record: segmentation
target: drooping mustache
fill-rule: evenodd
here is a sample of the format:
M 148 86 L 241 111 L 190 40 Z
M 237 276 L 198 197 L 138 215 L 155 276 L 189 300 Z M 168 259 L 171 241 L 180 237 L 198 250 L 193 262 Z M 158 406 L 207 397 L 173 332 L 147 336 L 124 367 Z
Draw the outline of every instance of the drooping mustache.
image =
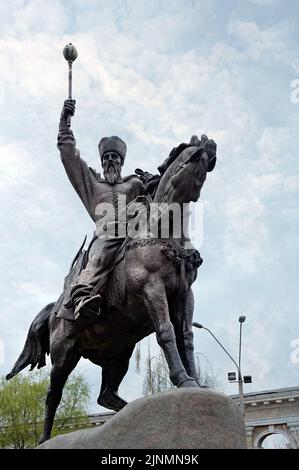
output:
M 118 163 L 113 161 L 107 161 L 109 162 L 103 164 L 103 169 L 104 177 L 107 182 L 111 184 L 113 184 L 117 181 L 121 174 L 121 164 Z

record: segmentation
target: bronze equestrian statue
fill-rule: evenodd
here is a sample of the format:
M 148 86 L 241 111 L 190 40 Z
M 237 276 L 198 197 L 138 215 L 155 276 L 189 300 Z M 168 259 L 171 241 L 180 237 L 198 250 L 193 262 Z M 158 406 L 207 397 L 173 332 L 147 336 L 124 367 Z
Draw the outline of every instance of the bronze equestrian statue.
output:
M 46 364 L 46 354 L 50 354 L 52 365 L 49 390 L 47 394 L 44 430 L 40 443 L 50 438 L 55 413 L 61 399 L 63 388 L 69 375 L 83 356 L 102 368 L 102 382 L 97 404 L 118 411 L 127 404 L 118 394 L 118 388 L 128 369 L 130 359 L 136 344 L 145 337 L 154 332 L 167 360 L 172 383 L 178 387 L 198 387 L 199 382 L 194 361 L 192 323 L 194 303 L 191 287 L 197 276 L 197 272 L 202 260 L 197 250 L 191 245 L 186 228 L 188 221 L 181 211 L 181 235 L 177 237 L 171 222 L 168 236 L 163 235 L 161 212 L 155 221 L 157 232 L 148 237 L 136 237 L 124 236 L 117 209 L 113 218 L 106 217 L 106 226 L 113 227 L 115 237 L 103 239 L 103 213 L 97 209 L 103 203 L 110 202 L 115 209 L 118 195 L 125 197 L 127 208 L 136 201 L 143 203 L 148 209 L 152 203 L 164 203 L 163 208 L 175 203 L 180 209 L 191 201 L 197 202 L 208 171 L 213 171 L 216 161 L 216 143 L 203 135 L 200 140 L 194 135 L 189 143 L 179 144 L 159 168 L 158 176 L 137 169 L 135 175 L 122 178 L 121 171 L 126 154 L 126 144 L 116 136 L 102 139 L 99 144 L 99 148 L 104 178 L 87 166 L 76 147 L 74 136 L 67 123 L 75 110 L 74 100 L 67 100 L 63 107 L 60 121 L 58 143 L 63 164 L 70 180 L 96 226 L 95 234 L 87 250 L 80 248 L 65 279 L 64 290 L 56 303 L 49 304 L 38 314 L 31 324 L 23 350 L 7 379 L 11 378 L 27 366 L 40 368 Z

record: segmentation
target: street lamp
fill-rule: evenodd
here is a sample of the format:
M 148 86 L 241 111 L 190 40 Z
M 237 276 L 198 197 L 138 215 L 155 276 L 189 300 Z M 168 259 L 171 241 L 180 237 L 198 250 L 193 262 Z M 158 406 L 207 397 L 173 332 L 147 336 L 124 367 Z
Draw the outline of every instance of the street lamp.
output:
M 240 329 L 239 336 L 239 358 L 238 377 L 239 389 L 240 403 L 242 402 L 241 410 L 243 413 L 244 415 L 244 401 L 243 384 L 243 380 L 241 372 L 241 351 L 242 331 L 242 326 L 246 319 L 246 316 L 239 316 Z M 242 395 L 242 399 L 241 397 Z
M 225 352 L 236 366 L 238 373 L 238 380 L 236 380 L 236 374 L 231 372 L 227 375 L 230 382 L 234 382 L 238 381 L 239 393 L 239 404 L 241 412 L 244 416 L 244 398 L 243 385 L 246 377 L 246 383 L 251 383 L 251 376 L 244 376 L 244 381 L 241 372 L 241 351 L 242 329 L 242 324 L 245 322 L 246 318 L 245 316 L 240 316 L 239 319 L 240 325 L 239 348 L 239 365 L 231 355 L 226 349 L 212 332 L 209 328 L 203 326 L 203 325 L 193 321 L 193 326 L 198 327 L 196 328 L 204 329 L 210 333 L 211 335 Z

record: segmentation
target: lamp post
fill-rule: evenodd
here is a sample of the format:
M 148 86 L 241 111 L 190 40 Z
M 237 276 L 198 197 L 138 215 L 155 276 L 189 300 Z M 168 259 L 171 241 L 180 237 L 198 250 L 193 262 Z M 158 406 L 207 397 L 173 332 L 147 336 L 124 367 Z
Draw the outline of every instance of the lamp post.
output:
M 242 338 L 242 326 L 246 319 L 246 316 L 240 316 L 239 319 L 240 326 L 239 335 L 239 358 L 238 373 L 238 377 L 239 395 L 241 412 L 242 412 L 244 416 L 244 400 L 243 383 L 243 379 L 241 371 L 241 348 L 242 342 L 241 344 Z
M 242 324 L 245 322 L 246 318 L 245 316 L 240 316 L 239 319 L 240 324 L 239 347 L 239 365 L 231 355 L 212 332 L 209 328 L 203 326 L 203 325 L 193 321 L 193 326 L 208 331 L 210 334 L 224 351 L 236 366 L 238 374 L 239 399 L 239 404 L 241 412 L 244 417 L 244 399 L 243 384 L 244 382 L 241 371 L 241 352 L 242 330 Z M 249 377 L 250 376 L 246 376 L 248 381 Z M 250 380 L 251 382 L 251 377 Z

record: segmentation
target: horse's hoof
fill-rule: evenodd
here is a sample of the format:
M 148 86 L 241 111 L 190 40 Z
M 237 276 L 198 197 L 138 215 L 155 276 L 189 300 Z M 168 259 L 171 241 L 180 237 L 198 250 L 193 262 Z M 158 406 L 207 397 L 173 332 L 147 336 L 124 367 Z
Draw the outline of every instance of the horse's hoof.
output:
M 105 391 L 103 395 L 98 398 L 97 402 L 99 405 L 109 409 L 111 409 L 115 411 L 119 411 L 127 405 L 127 402 L 120 397 L 119 396 L 119 395 L 114 392 L 109 391 Z
M 188 379 L 187 379 L 179 385 L 179 388 L 200 388 L 198 384 L 195 379 L 190 379 L 192 378 Z

